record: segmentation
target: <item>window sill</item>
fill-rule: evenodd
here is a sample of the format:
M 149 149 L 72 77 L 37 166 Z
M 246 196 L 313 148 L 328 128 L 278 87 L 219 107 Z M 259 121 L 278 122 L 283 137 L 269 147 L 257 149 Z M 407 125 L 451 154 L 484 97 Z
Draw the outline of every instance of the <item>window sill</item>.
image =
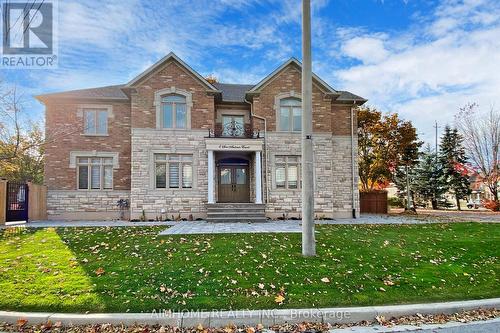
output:
M 77 189 L 77 191 L 84 192 L 106 192 L 113 191 L 113 189 Z
M 81 136 L 92 137 L 107 137 L 110 135 L 108 134 L 89 134 L 84 133 L 80 134 Z

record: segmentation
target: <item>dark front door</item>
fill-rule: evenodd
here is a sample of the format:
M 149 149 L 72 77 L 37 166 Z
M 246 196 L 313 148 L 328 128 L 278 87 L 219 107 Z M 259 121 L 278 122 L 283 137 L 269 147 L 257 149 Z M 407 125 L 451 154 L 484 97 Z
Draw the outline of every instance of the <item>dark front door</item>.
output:
M 17 221 L 28 221 L 28 185 L 23 183 L 7 182 L 6 215 L 6 222 Z
M 249 202 L 249 187 L 248 166 L 234 165 L 219 165 L 218 202 L 237 202 L 242 203 Z

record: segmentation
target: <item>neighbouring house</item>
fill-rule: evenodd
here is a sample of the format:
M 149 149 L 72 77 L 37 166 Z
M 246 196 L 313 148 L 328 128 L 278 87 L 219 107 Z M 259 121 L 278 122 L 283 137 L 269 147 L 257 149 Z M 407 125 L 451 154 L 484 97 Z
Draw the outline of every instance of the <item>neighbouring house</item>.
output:
M 256 84 L 231 84 L 210 82 L 172 53 L 171 53 L 126 84 L 41 95 L 36 98 L 46 106 L 46 135 L 45 182 L 48 187 L 48 211 L 50 219 L 117 219 L 118 213 L 117 200 L 128 199 L 130 204 L 130 219 L 138 219 L 144 214 L 149 220 L 157 217 L 208 218 L 213 220 L 257 218 L 301 217 L 301 63 L 293 57 Z M 367 100 L 346 91 L 337 91 L 314 74 L 313 79 L 313 134 L 315 167 L 315 213 L 317 217 L 348 217 L 359 214 L 359 205 L 357 161 L 357 127 L 356 108 Z

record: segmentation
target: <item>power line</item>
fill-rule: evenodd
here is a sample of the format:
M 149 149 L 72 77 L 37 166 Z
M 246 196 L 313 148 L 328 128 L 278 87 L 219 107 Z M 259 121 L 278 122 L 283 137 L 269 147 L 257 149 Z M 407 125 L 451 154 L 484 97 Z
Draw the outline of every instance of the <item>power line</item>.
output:
M 36 2 L 36 0 L 33 0 L 33 3 L 31 5 L 29 10 L 24 13 L 23 11 L 24 17 L 23 15 L 23 20 L 22 22 L 24 23 L 26 19 L 26 17 L 28 17 L 30 12 L 33 8 Z M 17 34 L 16 32 L 15 39 L 17 39 Z M 25 32 L 24 30 L 23 33 Z

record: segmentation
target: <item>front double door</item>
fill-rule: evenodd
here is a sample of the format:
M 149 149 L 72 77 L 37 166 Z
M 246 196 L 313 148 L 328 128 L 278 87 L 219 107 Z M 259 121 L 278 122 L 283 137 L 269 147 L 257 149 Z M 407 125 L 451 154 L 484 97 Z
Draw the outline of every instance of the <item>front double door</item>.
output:
M 238 165 L 220 165 L 219 168 L 218 193 L 218 202 L 226 202 L 245 203 L 250 201 L 249 181 L 248 166 Z

